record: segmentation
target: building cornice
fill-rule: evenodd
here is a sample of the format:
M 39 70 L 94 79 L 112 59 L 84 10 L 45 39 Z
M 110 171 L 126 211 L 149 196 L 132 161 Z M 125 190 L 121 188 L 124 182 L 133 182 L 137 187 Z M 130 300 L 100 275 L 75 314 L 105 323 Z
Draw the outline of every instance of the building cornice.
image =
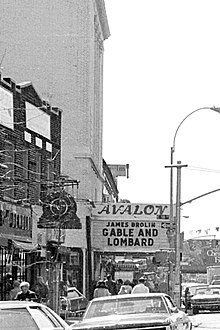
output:
M 110 36 L 110 32 L 108 22 L 106 11 L 104 0 L 95 0 L 95 2 L 100 23 L 102 31 L 103 37 L 104 40 L 109 38 L 108 37 Z
M 98 168 L 93 159 L 91 155 L 87 154 L 83 154 L 85 155 L 75 155 L 74 157 L 77 159 L 86 159 L 90 161 L 92 169 L 93 169 L 95 173 L 102 183 L 104 183 L 105 180 L 104 179 Z

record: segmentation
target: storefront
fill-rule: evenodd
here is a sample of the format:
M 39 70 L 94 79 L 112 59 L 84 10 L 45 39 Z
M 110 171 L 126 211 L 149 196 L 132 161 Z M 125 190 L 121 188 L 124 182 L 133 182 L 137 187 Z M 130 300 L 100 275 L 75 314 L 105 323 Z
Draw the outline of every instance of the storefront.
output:
M 59 292 L 64 293 L 65 287 L 75 286 L 82 293 L 88 296 L 89 290 L 91 271 L 88 271 L 90 257 L 88 251 L 90 245 L 88 242 L 90 235 L 90 225 L 91 205 L 86 201 L 76 202 L 72 196 L 65 192 L 55 191 L 48 196 L 42 209 L 34 208 L 38 218 L 37 229 L 37 240 L 42 249 L 42 262 L 39 267 L 41 274 L 48 283 L 59 282 L 60 284 Z M 58 288 L 52 288 L 57 292 Z
M 32 274 L 37 255 L 38 245 L 32 243 L 32 213 L 30 207 L 23 207 L 12 204 L 8 202 L 1 202 L 0 207 L 0 299 L 3 300 L 9 299 L 9 293 L 14 280 L 22 281 L 26 280 L 32 282 L 33 277 Z

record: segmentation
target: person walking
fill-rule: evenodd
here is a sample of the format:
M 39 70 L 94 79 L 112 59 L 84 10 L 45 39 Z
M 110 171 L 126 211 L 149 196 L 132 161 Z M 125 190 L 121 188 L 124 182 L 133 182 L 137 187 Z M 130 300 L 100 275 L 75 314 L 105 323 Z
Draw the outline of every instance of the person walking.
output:
M 189 287 L 186 287 L 184 294 L 184 299 L 185 297 L 184 301 L 185 307 L 185 313 L 189 312 L 188 311 L 191 307 L 190 296 L 190 292 Z
M 145 283 L 145 278 L 143 277 L 141 277 L 138 282 L 139 282 L 138 284 L 133 287 L 135 288 L 133 288 L 131 293 L 134 294 L 145 293 L 149 293 L 149 288 L 145 286 L 144 281 Z
M 125 280 L 124 285 L 127 292 L 128 293 L 130 294 L 132 292 L 132 288 L 131 283 L 129 280 Z
M 116 282 L 116 284 L 117 294 L 119 292 L 122 285 L 123 285 L 123 281 L 120 277 Z
M 106 283 L 102 280 L 99 280 L 96 286 L 96 290 L 95 288 L 93 295 L 93 298 L 103 297 L 105 296 L 109 296 L 111 295 L 105 284 Z
M 37 302 L 42 303 L 40 302 L 46 303 L 48 300 L 49 290 L 47 285 L 44 281 L 42 276 L 38 276 L 37 279 L 37 283 L 35 285 L 34 289 L 37 296 Z
M 37 300 L 37 296 L 36 296 L 35 292 L 34 292 L 30 290 L 29 289 L 30 285 L 29 282 L 22 282 L 20 285 L 21 292 L 18 292 L 16 298 L 14 299 L 21 301 L 35 301 Z
M 111 294 L 112 295 L 117 295 L 117 286 L 115 281 L 113 280 L 112 279 L 112 278 L 111 274 L 108 274 L 107 277 L 107 281 L 106 279 L 105 284 L 107 288 Z
M 126 291 L 126 286 L 124 285 L 122 285 L 118 293 L 118 295 L 128 294 L 127 289 Z
M 10 294 L 10 300 L 15 300 L 18 293 L 21 291 L 20 286 L 20 282 L 16 280 L 13 282 L 13 289 L 11 289 Z

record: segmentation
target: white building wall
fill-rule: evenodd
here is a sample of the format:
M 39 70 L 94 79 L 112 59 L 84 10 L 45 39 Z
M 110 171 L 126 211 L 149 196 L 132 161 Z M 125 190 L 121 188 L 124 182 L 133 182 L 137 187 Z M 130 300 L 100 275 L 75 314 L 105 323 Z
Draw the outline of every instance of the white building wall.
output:
M 11 77 L 17 81 L 31 80 L 43 98 L 63 109 L 62 142 L 62 172 L 80 181 L 79 197 L 93 199 L 95 195 L 98 201 L 102 199 L 102 184 L 101 180 L 102 166 L 102 111 L 103 49 L 103 40 L 109 36 L 108 25 L 105 13 L 103 0 L 16 0 L 5 0 L 0 2 L 0 58 L 6 52 L 3 63 L 3 75 Z M 92 169 L 90 157 L 100 176 Z M 85 158 L 75 158 L 80 156 Z

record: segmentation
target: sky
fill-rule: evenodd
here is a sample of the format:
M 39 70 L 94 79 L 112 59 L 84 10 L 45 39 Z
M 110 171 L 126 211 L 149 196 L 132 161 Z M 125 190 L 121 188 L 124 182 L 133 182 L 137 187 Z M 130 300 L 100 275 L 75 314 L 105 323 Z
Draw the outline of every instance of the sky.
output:
M 220 2 L 215 0 L 186 0 L 182 1 L 172 0 L 105 0 L 107 14 L 111 35 L 104 43 L 104 112 L 103 155 L 108 164 L 130 164 L 130 179 L 120 177 L 118 186 L 120 197 L 129 200 L 133 203 L 169 203 L 170 183 L 170 171 L 164 167 L 170 164 L 170 151 L 176 129 L 185 116 L 198 108 L 215 106 L 220 108 L 220 22 L 219 18 Z M 174 158 L 174 164 L 178 161 L 189 166 L 182 169 L 181 186 L 182 203 L 201 194 L 220 188 L 220 114 L 211 110 L 201 110 L 191 115 L 181 126 L 177 134 Z M 201 229 L 213 229 L 220 224 L 220 191 L 182 207 L 181 225 L 186 234 Z

